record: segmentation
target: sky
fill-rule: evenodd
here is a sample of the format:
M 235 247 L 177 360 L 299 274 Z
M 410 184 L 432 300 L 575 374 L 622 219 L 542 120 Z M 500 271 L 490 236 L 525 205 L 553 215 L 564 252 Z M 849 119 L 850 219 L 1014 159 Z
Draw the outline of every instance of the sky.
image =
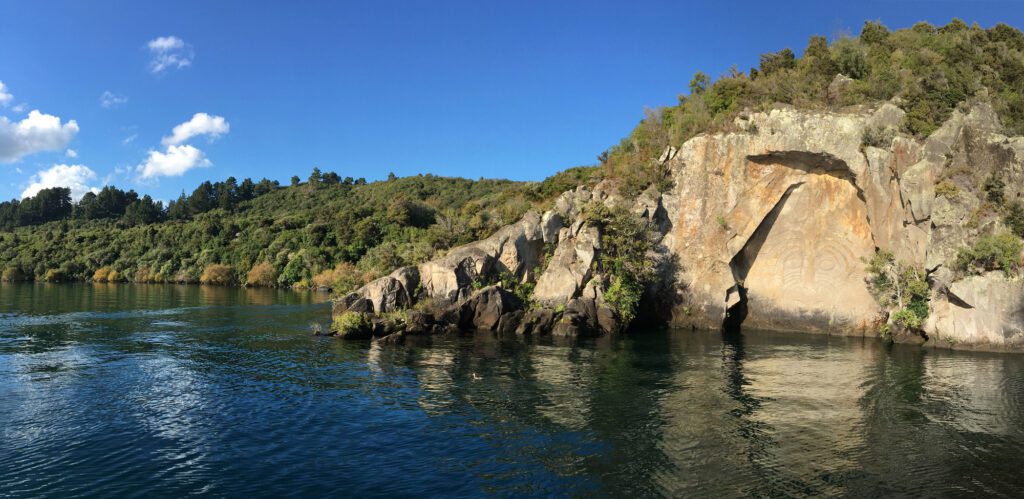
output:
M 313 167 L 371 180 L 422 173 L 450 176 L 539 180 L 565 168 L 595 163 L 596 156 L 626 135 L 641 118 L 645 106 L 673 105 L 697 69 L 713 75 L 756 66 L 759 54 L 789 47 L 800 53 L 811 35 L 856 35 L 865 20 L 879 20 L 894 30 L 922 20 L 941 25 L 956 17 L 988 27 L 1000 22 L 1024 28 L 1024 0 L 947 2 L 903 1 L 712 2 L 492 1 L 238 1 L 0 1 L 0 199 L 18 198 L 55 185 L 71 187 L 75 197 L 109 184 L 168 200 L 206 180 L 267 177 L 286 183 L 293 174 L 305 179 Z

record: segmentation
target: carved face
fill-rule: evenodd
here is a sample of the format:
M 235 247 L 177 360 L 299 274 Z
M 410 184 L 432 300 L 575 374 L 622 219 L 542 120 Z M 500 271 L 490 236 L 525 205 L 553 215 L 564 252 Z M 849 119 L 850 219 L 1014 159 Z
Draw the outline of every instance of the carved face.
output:
M 776 269 L 765 268 L 760 270 L 774 276 L 781 281 L 781 287 L 786 294 L 785 299 L 816 308 L 831 301 L 834 292 L 849 285 L 852 281 L 857 281 L 856 270 L 856 260 L 840 241 L 830 239 L 809 239 L 790 237 L 777 246 L 770 241 L 762 250 L 763 264 L 771 266 L 774 261 Z

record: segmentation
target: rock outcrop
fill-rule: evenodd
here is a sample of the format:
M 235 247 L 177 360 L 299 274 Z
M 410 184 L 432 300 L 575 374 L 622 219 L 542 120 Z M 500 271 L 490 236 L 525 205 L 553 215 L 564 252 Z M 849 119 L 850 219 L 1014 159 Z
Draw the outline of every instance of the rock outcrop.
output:
M 602 247 L 601 229 L 580 215 L 593 203 L 627 208 L 658 234 L 650 255 L 659 270 L 659 279 L 648 292 L 646 314 L 664 314 L 670 325 L 709 328 L 740 324 L 751 329 L 790 330 L 849 335 L 876 335 L 888 317 L 868 289 L 866 263 L 877 251 L 891 252 L 900 261 L 925 270 L 934 288 L 931 316 L 922 331 L 922 338 L 941 338 L 946 344 L 1024 345 L 1024 308 L 1021 283 L 996 274 L 963 278 L 950 270 L 960 248 L 1000 227 L 999 217 L 985 216 L 984 179 L 998 174 L 1005 184 L 1007 199 L 1019 197 L 1024 180 L 1024 138 L 1003 137 L 995 112 L 981 101 L 958 111 L 930 137 L 920 141 L 899 133 L 905 114 L 895 103 L 835 112 L 808 112 L 786 107 L 737 117 L 733 132 L 701 135 L 665 150 L 658 160 L 671 174 L 674 187 L 662 193 L 652 187 L 633 199 L 623 199 L 609 180 L 565 192 L 545 214 L 532 213 L 484 240 L 451 250 L 441 258 L 382 277 L 337 303 L 334 313 L 368 311 L 379 314 L 405 308 L 429 298 L 441 306 L 420 329 L 436 331 L 439 325 L 531 334 L 589 335 L 622 330 L 622 317 L 604 299 L 598 271 Z M 535 286 L 530 297 L 517 297 L 500 288 L 478 288 L 500 274 Z

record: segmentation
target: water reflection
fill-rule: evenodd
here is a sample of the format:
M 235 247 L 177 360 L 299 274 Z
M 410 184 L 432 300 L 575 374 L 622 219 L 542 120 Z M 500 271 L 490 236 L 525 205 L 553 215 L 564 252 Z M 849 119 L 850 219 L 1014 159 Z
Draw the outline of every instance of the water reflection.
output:
M 460 338 L 417 338 L 404 345 L 381 345 L 310 337 L 307 324 L 326 317 L 328 306 L 315 296 L 277 291 L 177 286 L 1 285 L 0 298 L 0 489 L 15 495 L 180 495 L 200 493 L 228 496 L 299 495 L 537 495 L 746 496 L 1013 495 L 1024 485 L 1019 470 L 1024 464 L 1024 359 L 1018 355 L 965 353 L 884 346 L 872 340 L 743 331 L 742 336 L 681 331 L 579 341 L 549 338 L 515 338 L 486 333 Z

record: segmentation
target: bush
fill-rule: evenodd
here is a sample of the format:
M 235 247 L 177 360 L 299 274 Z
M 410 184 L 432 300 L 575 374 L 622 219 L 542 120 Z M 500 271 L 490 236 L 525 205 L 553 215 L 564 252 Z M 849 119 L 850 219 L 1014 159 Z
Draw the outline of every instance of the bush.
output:
M 134 282 L 143 283 L 152 283 L 163 282 L 167 279 L 157 272 L 153 272 L 150 267 L 142 266 L 136 272 L 134 278 Z
M 267 287 L 272 287 L 276 285 L 277 281 L 277 273 L 273 265 L 268 262 L 263 262 L 254 265 L 247 275 L 246 282 L 246 286 Z
M 0 275 L 0 281 L 5 282 L 14 282 L 26 280 L 25 275 L 21 272 L 19 268 L 15 267 L 6 267 Z
M 211 264 L 206 267 L 201 275 L 199 280 L 201 284 L 220 285 L 234 284 L 233 270 L 229 266 L 221 264 Z
M 889 148 L 896 136 L 896 131 L 888 127 L 866 127 L 863 132 L 862 137 L 862 144 L 865 146 L 869 146 L 881 148 Z
M 921 329 L 925 317 L 921 317 L 914 311 L 906 308 L 896 311 L 892 316 L 892 322 L 910 329 L 918 330 Z
M 1019 201 L 1015 200 L 1008 208 L 1007 213 L 1004 219 L 1004 222 L 1017 237 L 1024 237 L 1024 207 Z
M 372 326 L 369 314 L 358 312 L 345 312 L 333 319 L 331 330 L 340 336 L 364 331 L 368 330 Z
M 983 190 L 986 194 L 987 200 L 998 206 L 1003 204 L 1005 183 L 1002 178 L 993 173 L 986 180 L 983 186 Z
M 892 253 L 881 251 L 875 254 L 869 262 L 867 270 L 869 274 L 869 287 L 879 304 L 890 310 L 897 310 L 890 315 L 893 322 L 912 329 L 919 329 L 929 314 L 930 289 L 924 271 L 902 262 L 897 262 Z
M 116 282 L 120 282 L 124 280 L 120 273 L 115 270 L 111 270 L 107 275 L 107 282 L 115 283 Z
M 341 262 L 332 269 L 329 269 L 319 273 L 312 278 L 312 283 L 315 288 L 322 289 L 328 289 L 339 295 L 343 295 L 355 290 L 362 286 L 371 280 L 375 276 L 370 272 L 361 270 L 351 263 L 345 262 Z
M 651 225 L 623 207 L 609 208 L 600 203 L 593 203 L 584 210 L 585 220 L 599 227 L 602 233 L 601 244 L 597 268 L 606 277 L 604 299 L 619 315 L 625 325 L 629 324 L 635 316 L 640 299 L 648 284 L 652 282 L 655 276 L 653 260 L 647 255 L 654 247 Z
M 951 179 L 945 179 L 936 184 L 935 191 L 936 196 L 941 196 L 950 199 L 954 199 L 960 194 L 960 188 Z
M 108 282 L 109 275 L 112 270 L 110 267 L 104 266 L 96 270 L 93 275 L 92 280 L 94 282 Z
M 959 270 L 969 273 L 979 273 L 985 271 L 1001 270 L 1008 276 L 1016 273 L 1020 266 L 1020 255 L 1022 248 L 1022 243 L 1020 238 L 1008 232 L 993 235 L 983 236 L 971 247 L 961 249 L 956 256 L 956 265 Z
M 45 282 L 65 282 L 69 280 L 69 277 L 66 272 L 62 269 L 47 269 L 43 275 L 42 280 Z

